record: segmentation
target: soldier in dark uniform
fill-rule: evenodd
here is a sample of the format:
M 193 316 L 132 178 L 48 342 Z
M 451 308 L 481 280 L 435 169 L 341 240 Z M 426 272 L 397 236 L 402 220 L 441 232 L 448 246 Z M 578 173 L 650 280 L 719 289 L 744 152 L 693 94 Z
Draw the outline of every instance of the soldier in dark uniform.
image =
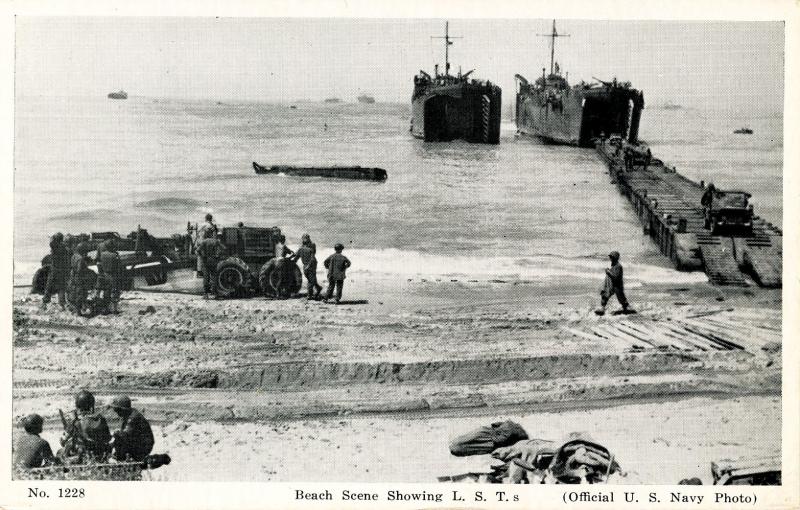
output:
M 301 260 L 303 265 L 303 273 L 306 277 L 308 286 L 307 297 L 308 300 L 319 298 L 322 288 L 318 283 L 316 275 L 317 267 L 316 250 L 316 246 L 311 240 L 309 234 L 303 234 L 302 239 L 302 245 L 293 256 L 292 261 Z
M 31 414 L 23 419 L 21 423 L 26 433 L 19 435 L 14 443 L 13 452 L 14 466 L 27 469 L 42 467 L 55 462 L 55 458 L 48 442 L 39 436 L 43 428 L 43 418 L 37 414 Z
M 218 227 L 213 221 L 213 215 L 208 212 L 205 216 L 205 223 L 201 226 L 199 228 L 197 232 L 197 241 L 196 248 L 198 248 L 204 239 L 206 239 L 210 232 L 213 237 L 216 237 L 218 233 Z M 197 253 L 197 265 L 198 277 L 200 272 L 203 271 L 203 264 L 202 257 Z
M 81 242 L 77 246 L 71 260 L 69 283 L 69 300 L 74 312 L 81 317 L 85 306 L 89 291 L 94 287 L 96 275 L 87 267 L 91 262 L 88 256 L 89 246 L 85 242 Z
M 154 437 L 149 423 L 139 411 L 131 407 L 131 399 L 127 396 L 116 396 L 109 406 L 123 420 L 119 431 L 113 432 L 114 440 L 113 444 L 114 458 L 118 460 L 125 460 L 129 458 L 136 461 L 143 461 L 151 452 L 154 445 Z
M 342 254 L 344 246 L 338 242 L 334 247 L 335 253 L 329 256 L 324 262 L 325 269 L 328 269 L 328 281 L 329 283 L 325 299 L 325 301 L 329 300 L 333 295 L 335 288 L 336 292 L 335 303 L 338 304 L 341 299 L 344 281 L 346 277 L 346 269 L 351 266 L 349 259 Z
M 612 251 L 609 255 L 611 266 L 605 270 L 606 274 L 603 288 L 601 290 L 601 307 L 594 312 L 598 315 L 604 315 L 609 300 L 611 296 L 616 295 L 624 313 L 629 311 L 629 304 L 624 293 L 623 272 L 623 266 L 619 263 L 620 255 L 618 251 Z
M 51 254 L 50 252 L 51 264 L 41 306 L 42 310 L 46 309 L 47 305 L 50 301 L 53 294 L 58 294 L 59 304 L 63 310 L 66 304 L 66 292 L 70 269 L 71 255 L 69 250 L 64 244 L 64 236 L 60 232 L 53 235 L 50 242 Z
M 276 293 L 279 298 L 288 298 L 290 293 L 290 288 L 288 284 L 294 276 L 291 263 L 295 258 L 289 259 L 287 257 L 294 255 L 294 252 L 286 246 L 286 239 L 284 235 L 280 235 L 279 241 L 275 246 L 275 251 L 276 263 L 275 270 L 278 276 L 278 280 L 276 288 Z
M 212 293 L 216 299 L 217 274 L 216 269 L 223 256 L 224 247 L 216 235 L 216 230 L 208 229 L 204 231 L 205 238 L 198 244 L 197 253 L 202 263 L 204 290 L 204 298 L 209 299 Z
M 65 456 L 79 455 L 83 457 L 88 456 L 98 460 L 105 460 L 110 452 L 110 445 L 111 435 L 106 421 L 102 414 L 95 412 L 95 396 L 87 390 L 81 390 L 75 397 L 75 410 L 72 423 L 68 427 L 67 434 L 62 440 Z
M 646 171 L 650 164 L 652 159 L 652 153 L 649 147 L 648 147 L 646 151 L 646 152 L 643 169 L 644 170 Z
M 98 269 L 99 273 L 97 281 L 97 288 L 98 300 L 102 313 L 119 313 L 119 302 L 121 298 L 121 288 L 124 269 L 119 254 L 116 249 L 116 242 L 112 238 L 103 243 L 103 250 L 98 249 L 99 254 L 98 259 Z

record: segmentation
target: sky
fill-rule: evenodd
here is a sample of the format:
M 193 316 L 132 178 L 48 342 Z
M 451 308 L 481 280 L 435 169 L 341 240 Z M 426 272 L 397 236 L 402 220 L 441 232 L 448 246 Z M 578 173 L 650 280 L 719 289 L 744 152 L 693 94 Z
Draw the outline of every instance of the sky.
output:
M 434 63 L 445 61 L 443 40 L 431 37 L 444 35 L 444 19 L 335 19 L 218 18 L 20 17 L 16 19 L 16 95 L 21 96 L 53 95 L 100 96 L 121 88 L 138 96 L 290 102 L 338 97 L 351 102 L 363 91 L 382 101 L 410 102 L 413 75 L 423 68 L 431 74 Z M 717 106 L 724 109 L 782 107 L 784 28 L 783 22 L 689 22 L 566 20 L 556 20 L 559 33 L 570 35 L 556 40 L 556 59 L 571 81 L 619 78 L 644 91 L 647 104 L 656 105 L 669 101 L 688 106 Z M 450 19 L 450 34 L 461 37 L 451 47 L 452 71 L 476 69 L 472 76 L 490 80 L 502 86 L 506 103 L 514 95 L 516 73 L 533 80 L 549 62 L 549 39 L 536 35 L 550 33 L 552 19 L 501 20 Z

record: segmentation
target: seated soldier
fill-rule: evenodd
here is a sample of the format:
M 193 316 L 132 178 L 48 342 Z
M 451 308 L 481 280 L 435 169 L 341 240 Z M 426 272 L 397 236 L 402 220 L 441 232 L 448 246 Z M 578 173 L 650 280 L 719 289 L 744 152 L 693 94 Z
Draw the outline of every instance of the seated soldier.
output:
M 95 412 L 95 399 L 93 394 L 86 390 L 81 390 L 75 397 L 75 409 L 73 423 L 69 425 L 65 436 L 62 440 L 65 456 L 72 456 L 77 455 L 82 458 L 86 456 L 99 460 L 105 460 L 109 454 L 111 435 L 106 421 L 102 414 Z
M 109 406 L 123 420 L 119 431 L 114 432 L 114 458 L 118 460 L 129 460 L 142 461 L 151 453 L 154 445 L 154 437 L 149 423 L 140 412 L 132 407 L 130 398 L 126 396 L 116 396 Z
M 55 458 L 48 442 L 39 436 L 43 428 L 43 418 L 37 414 L 32 414 L 22 419 L 22 424 L 26 434 L 20 435 L 14 443 L 13 452 L 14 466 L 26 469 L 42 467 L 55 462 Z

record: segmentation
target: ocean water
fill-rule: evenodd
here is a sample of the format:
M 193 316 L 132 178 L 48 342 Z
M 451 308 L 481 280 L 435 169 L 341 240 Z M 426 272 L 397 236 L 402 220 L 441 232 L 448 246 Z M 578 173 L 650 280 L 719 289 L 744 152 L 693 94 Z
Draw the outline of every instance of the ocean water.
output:
M 219 224 L 280 225 L 292 247 L 304 232 L 310 234 L 324 257 L 336 241 L 344 244 L 356 272 L 389 274 L 404 278 L 416 275 L 520 278 L 548 283 L 560 278 L 599 280 L 609 249 L 621 251 L 630 281 L 703 281 L 704 275 L 675 272 L 642 230 L 625 199 L 617 192 L 593 150 L 543 144 L 535 139 L 516 137 L 513 122 L 504 121 L 499 146 L 460 143 L 423 143 L 408 134 L 410 105 L 297 103 L 295 110 L 287 104 L 185 100 L 137 97 L 128 99 L 19 97 L 15 103 L 14 280 L 24 284 L 48 250 L 48 237 L 55 232 L 117 231 L 125 235 L 140 225 L 159 237 L 184 231 L 188 222 L 201 222 L 206 212 L 212 212 Z M 714 181 L 718 187 L 751 190 L 758 213 L 779 226 L 782 222 L 782 118 L 773 114 L 756 118 L 693 110 L 645 110 L 640 134 L 658 156 L 689 177 Z M 353 164 L 386 168 L 390 179 L 379 183 L 255 174 L 250 164 Z M 732 130 L 745 124 L 756 130 L 753 136 L 732 135 Z

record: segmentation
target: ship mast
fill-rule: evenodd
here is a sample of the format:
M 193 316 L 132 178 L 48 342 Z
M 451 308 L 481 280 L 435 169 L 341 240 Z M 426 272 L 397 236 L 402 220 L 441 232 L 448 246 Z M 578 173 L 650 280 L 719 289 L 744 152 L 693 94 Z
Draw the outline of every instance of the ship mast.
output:
M 445 33 L 445 37 L 436 37 L 432 36 L 432 39 L 445 39 L 445 59 L 446 63 L 445 70 L 445 76 L 449 75 L 450 64 L 449 61 L 449 46 L 453 44 L 453 39 L 460 39 L 463 37 L 457 36 L 449 37 L 449 21 L 446 21 Z
M 558 37 L 569 37 L 569 34 L 558 34 L 556 28 L 556 22 L 554 18 L 552 26 L 552 32 L 549 34 L 537 34 L 538 36 L 547 37 L 551 38 L 551 52 L 550 75 L 554 74 L 554 49 L 555 39 Z

